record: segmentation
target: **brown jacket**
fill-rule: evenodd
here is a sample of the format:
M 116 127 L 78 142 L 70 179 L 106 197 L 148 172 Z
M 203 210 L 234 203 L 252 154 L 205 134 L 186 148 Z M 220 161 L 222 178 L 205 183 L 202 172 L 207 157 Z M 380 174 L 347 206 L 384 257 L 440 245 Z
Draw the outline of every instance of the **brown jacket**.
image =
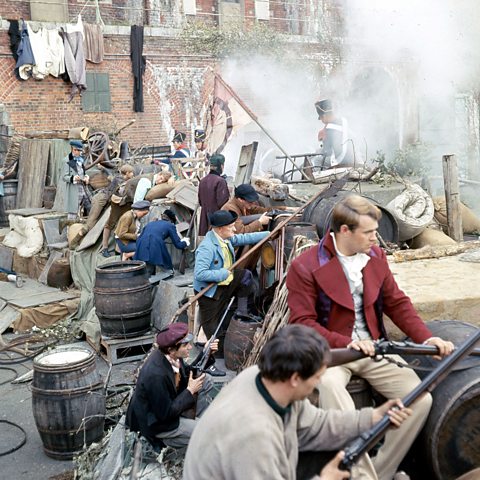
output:
M 115 234 L 126 246 L 129 241 L 136 241 L 137 237 L 136 230 L 137 230 L 136 219 L 135 213 L 131 210 L 124 213 L 120 218 L 118 222 L 117 226 L 115 230 Z
M 226 210 L 233 211 L 238 214 L 239 217 L 244 216 L 259 214 L 272 210 L 264 207 L 256 206 L 247 209 L 242 207 L 239 202 L 237 198 L 233 197 L 228 202 L 223 205 L 222 210 Z M 258 220 L 252 222 L 245 226 L 240 218 L 235 223 L 236 233 L 250 233 L 257 232 L 265 230 L 263 226 Z

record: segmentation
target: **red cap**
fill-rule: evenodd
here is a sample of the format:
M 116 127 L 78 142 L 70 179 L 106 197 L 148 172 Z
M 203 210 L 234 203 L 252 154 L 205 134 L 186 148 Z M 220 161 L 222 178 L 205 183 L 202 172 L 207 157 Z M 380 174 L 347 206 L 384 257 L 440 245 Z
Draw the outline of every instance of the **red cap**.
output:
M 159 332 L 156 337 L 156 342 L 160 348 L 165 348 L 174 346 L 179 343 L 188 343 L 193 339 L 193 335 L 188 332 L 188 328 L 187 324 L 178 322 L 170 325 Z

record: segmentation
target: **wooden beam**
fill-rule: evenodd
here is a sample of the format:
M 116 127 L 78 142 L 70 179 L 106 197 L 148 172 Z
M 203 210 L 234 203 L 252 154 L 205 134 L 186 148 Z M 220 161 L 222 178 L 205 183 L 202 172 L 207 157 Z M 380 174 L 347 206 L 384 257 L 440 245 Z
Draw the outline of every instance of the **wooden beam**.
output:
M 446 202 L 447 217 L 448 233 L 451 238 L 458 242 L 463 241 L 463 232 L 462 219 L 460 209 L 460 199 L 458 173 L 457 163 L 455 155 L 444 155 L 442 159 Z

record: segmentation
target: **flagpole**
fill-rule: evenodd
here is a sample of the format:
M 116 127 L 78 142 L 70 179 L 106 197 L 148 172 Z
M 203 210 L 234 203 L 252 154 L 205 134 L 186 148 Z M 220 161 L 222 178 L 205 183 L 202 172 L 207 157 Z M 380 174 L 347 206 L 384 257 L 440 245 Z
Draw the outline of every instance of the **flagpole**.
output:
M 238 96 L 232 88 L 225 82 L 221 76 L 214 71 L 214 75 L 237 101 L 246 112 L 251 118 L 261 129 L 267 136 L 279 149 L 286 157 L 300 172 L 305 179 L 310 180 L 310 179 L 305 173 L 295 162 L 277 141 L 273 137 L 259 121 L 255 114 L 251 111 L 248 107 Z

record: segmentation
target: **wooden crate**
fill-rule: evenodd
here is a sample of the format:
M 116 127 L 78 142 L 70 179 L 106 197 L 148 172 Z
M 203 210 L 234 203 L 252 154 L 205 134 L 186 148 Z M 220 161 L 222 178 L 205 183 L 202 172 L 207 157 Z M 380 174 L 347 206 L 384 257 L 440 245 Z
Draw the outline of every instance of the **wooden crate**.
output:
M 154 333 L 138 337 L 126 339 L 112 339 L 101 337 L 99 352 L 102 357 L 108 362 L 113 365 L 121 363 L 138 361 L 143 359 L 150 349 L 154 341 Z

